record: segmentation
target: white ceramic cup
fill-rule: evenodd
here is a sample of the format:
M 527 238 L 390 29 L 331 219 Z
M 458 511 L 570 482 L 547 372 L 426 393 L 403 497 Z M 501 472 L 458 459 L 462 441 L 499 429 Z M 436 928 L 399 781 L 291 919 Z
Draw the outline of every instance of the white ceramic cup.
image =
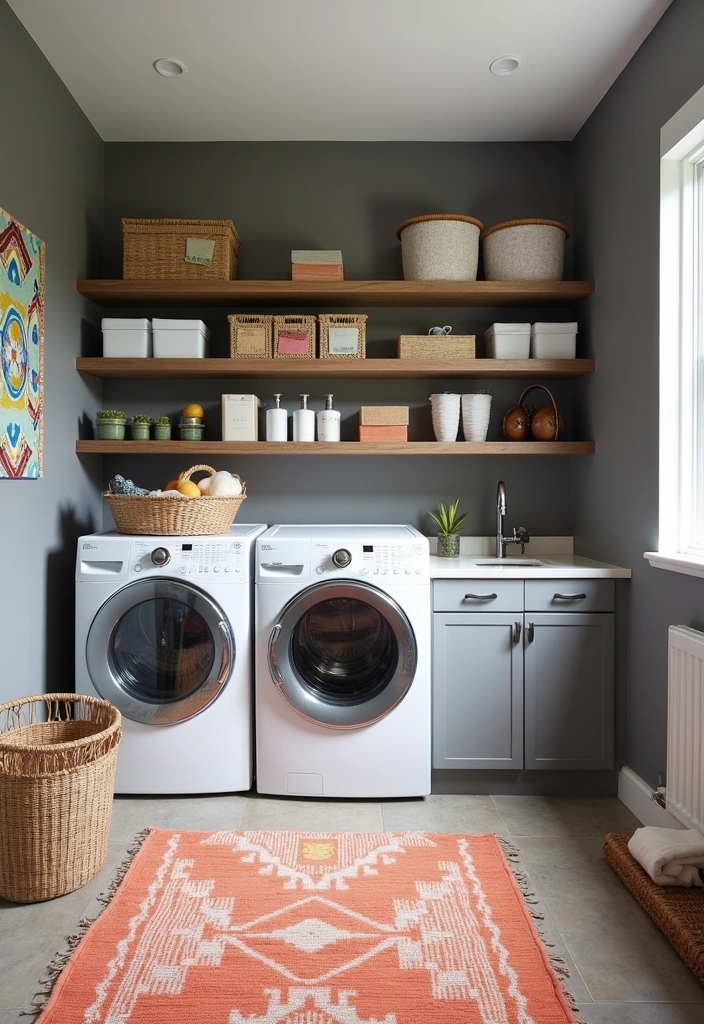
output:
M 430 396 L 433 430 L 437 441 L 444 442 L 456 442 L 458 433 L 460 417 L 460 395 L 451 393 L 438 393 Z
M 484 393 L 470 393 L 461 395 L 461 401 L 462 423 L 465 441 L 478 442 L 485 441 L 488 430 L 492 395 Z

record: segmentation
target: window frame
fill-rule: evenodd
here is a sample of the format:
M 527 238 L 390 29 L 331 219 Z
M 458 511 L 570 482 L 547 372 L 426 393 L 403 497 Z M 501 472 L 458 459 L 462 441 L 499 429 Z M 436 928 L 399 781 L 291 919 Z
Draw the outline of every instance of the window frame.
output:
M 704 267 L 704 211 L 696 206 L 697 200 L 704 205 L 704 164 L 698 192 L 696 168 L 700 161 L 704 162 L 704 86 L 662 127 L 660 153 L 660 275 L 659 450 L 659 527 L 658 550 L 643 553 L 652 566 L 704 578 L 704 527 L 700 529 L 700 544 L 693 543 L 694 531 L 695 488 L 698 483 L 701 499 L 700 515 L 704 515 L 704 452 L 697 449 L 696 397 L 704 398 L 702 329 L 704 306 L 704 283 L 701 278 Z M 695 459 L 699 460 L 699 475 L 693 474 Z M 704 432 L 704 417 L 698 423 Z

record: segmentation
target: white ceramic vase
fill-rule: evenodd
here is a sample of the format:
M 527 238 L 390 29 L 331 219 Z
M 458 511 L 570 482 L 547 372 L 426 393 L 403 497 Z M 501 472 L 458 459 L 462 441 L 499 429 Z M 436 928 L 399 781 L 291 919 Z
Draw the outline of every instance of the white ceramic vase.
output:
M 477 442 L 485 441 L 488 430 L 492 395 L 485 393 L 469 393 L 461 395 L 461 405 L 463 432 L 466 441 Z
M 433 429 L 437 442 L 456 442 L 458 433 L 460 417 L 460 395 L 451 393 L 438 393 L 430 396 Z

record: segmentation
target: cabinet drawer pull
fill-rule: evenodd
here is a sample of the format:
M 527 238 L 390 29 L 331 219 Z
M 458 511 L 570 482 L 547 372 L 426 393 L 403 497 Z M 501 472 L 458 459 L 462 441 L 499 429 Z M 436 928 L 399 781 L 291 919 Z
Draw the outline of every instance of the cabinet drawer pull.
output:
M 574 601 L 579 600 L 583 600 L 587 597 L 586 593 L 575 593 L 571 594 L 555 593 L 552 600 Z
M 534 640 L 534 623 L 531 622 L 526 625 L 526 637 L 529 643 L 532 643 Z
M 513 629 L 513 642 L 517 644 L 520 640 L 521 633 L 522 627 L 519 622 L 515 622 Z
M 486 601 L 493 600 L 497 599 L 497 593 L 483 594 L 479 594 L 469 593 L 464 595 L 463 601 L 474 600 Z

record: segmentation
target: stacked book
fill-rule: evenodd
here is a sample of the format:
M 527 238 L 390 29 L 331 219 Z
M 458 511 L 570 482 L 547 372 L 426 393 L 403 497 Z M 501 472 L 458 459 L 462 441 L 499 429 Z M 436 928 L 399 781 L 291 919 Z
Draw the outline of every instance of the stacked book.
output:
M 292 280 L 313 281 L 344 281 L 342 254 L 340 250 L 292 250 L 291 254 L 292 270 Z

